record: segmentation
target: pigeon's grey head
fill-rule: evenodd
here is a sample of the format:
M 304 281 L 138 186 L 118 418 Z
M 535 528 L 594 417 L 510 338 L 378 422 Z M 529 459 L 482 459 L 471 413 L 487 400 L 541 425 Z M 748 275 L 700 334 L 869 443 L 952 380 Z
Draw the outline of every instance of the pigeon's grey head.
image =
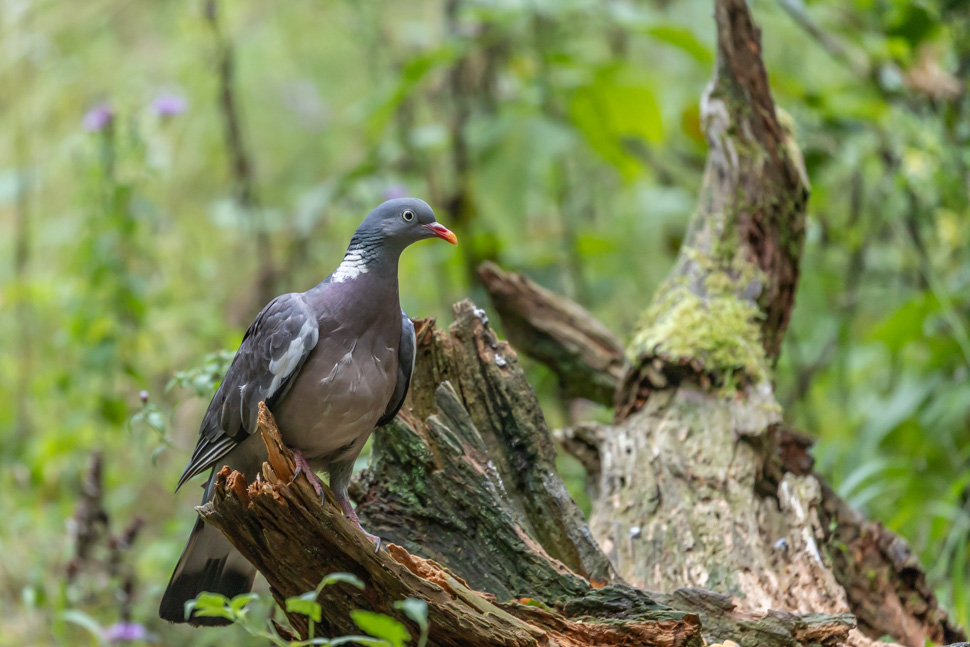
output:
M 388 200 L 380 205 L 367 216 L 359 227 L 355 236 L 364 239 L 379 239 L 387 246 L 401 249 L 420 240 L 437 237 L 457 245 L 457 238 L 453 232 L 436 222 L 435 215 L 431 207 L 425 201 L 415 198 L 406 197 Z

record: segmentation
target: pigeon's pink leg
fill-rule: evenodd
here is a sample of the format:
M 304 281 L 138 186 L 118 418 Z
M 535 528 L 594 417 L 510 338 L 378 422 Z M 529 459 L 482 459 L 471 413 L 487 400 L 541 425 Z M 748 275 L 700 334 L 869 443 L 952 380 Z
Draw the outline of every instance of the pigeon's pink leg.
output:
M 380 550 L 382 541 L 379 537 L 364 530 L 354 509 L 349 499 L 346 495 L 341 496 L 340 492 L 335 492 L 335 497 L 346 517 L 356 524 L 363 534 L 376 545 L 375 553 Z
M 338 487 L 334 492 L 334 496 L 344 515 L 354 523 L 368 539 L 376 545 L 376 551 L 380 550 L 382 542 L 379 537 L 364 530 L 346 492 Z M 292 449 L 297 469 L 294 475 L 293 480 L 301 473 L 305 474 L 307 478 L 323 502 L 323 488 L 322 481 L 310 466 L 299 450 Z
M 311 484 L 318 495 L 323 501 L 323 484 L 321 480 L 305 459 L 300 451 L 296 449 L 292 450 L 297 469 L 293 477 L 293 482 L 299 474 L 303 473 Z

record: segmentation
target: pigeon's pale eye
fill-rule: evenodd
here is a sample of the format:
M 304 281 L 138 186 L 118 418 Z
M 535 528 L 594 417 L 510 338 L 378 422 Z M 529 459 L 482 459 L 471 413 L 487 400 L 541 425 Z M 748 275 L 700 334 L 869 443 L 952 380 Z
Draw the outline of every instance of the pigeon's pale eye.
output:
M 405 210 L 402 214 L 403 219 L 407 222 L 410 222 L 414 220 L 415 215 L 413 211 L 409 210 Z

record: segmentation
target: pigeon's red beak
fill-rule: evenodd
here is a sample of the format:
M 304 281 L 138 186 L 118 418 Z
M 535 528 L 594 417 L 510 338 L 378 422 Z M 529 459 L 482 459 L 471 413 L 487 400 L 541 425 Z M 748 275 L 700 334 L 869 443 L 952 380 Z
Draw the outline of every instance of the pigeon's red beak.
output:
M 433 235 L 442 239 L 454 245 L 457 245 L 457 238 L 455 234 L 437 222 L 424 225 Z

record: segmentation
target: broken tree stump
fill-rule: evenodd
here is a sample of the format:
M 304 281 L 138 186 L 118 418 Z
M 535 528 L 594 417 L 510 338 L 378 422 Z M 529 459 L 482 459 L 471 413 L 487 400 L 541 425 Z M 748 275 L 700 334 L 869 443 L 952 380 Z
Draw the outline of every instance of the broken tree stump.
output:
M 327 588 L 318 633 L 334 636 L 357 633 L 349 613 L 355 609 L 365 609 L 390 615 L 409 626 L 416 636 L 418 629 L 393 602 L 412 597 L 428 603 L 429 644 L 460 647 L 502 645 L 513 646 L 560 645 L 654 645 L 658 647 L 701 646 L 699 618 L 694 614 L 674 611 L 643 596 L 640 606 L 621 617 L 605 603 L 598 606 L 591 601 L 575 619 L 567 613 L 548 606 L 542 608 L 511 600 L 506 602 L 470 589 L 461 578 L 434 562 L 414 555 L 392 543 L 379 553 L 353 523 L 344 517 L 327 487 L 323 505 L 304 475 L 293 481 L 294 465 L 292 455 L 283 445 L 271 415 L 261 403 L 258 425 L 270 455 L 259 479 L 247 485 L 242 474 L 225 467 L 217 476 L 214 501 L 199 508 L 204 520 L 217 526 L 268 580 L 273 596 L 285 610 L 285 599 L 313 590 L 327 574 L 337 572 L 353 573 L 365 584 L 364 590 L 343 586 L 337 595 Z M 305 640 L 309 634 L 305 615 L 287 612 L 288 621 Z M 602 618 L 584 617 L 598 609 Z

